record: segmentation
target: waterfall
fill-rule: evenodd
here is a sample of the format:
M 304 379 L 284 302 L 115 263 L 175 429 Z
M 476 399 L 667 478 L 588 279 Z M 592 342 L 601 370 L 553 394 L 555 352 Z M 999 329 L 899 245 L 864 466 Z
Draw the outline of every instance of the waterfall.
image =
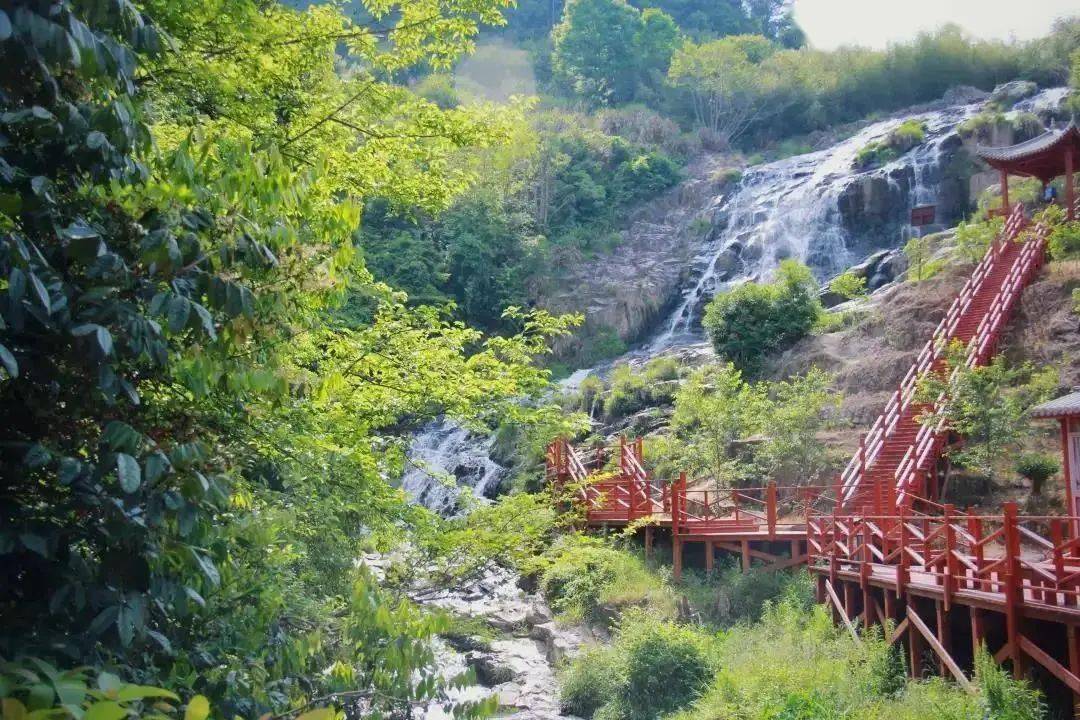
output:
M 507 470 L 489 457 L 495 436 L 480 437 L 450 420 L 444 418 L 428 424 L 414 435 L 407 455 L 409 464 L 402 478 L 402 487 L 414 501 L 445 516 L 453 515 L 462 511 L 459 502 L 464 488 L 468 487 L 476 498 L 485 498 L 496 491 Z
M 590 373 L 602 372 L 621 361 L 645 358 L 670 349 L 703 341 L 699 326 L 702 308 L 717 291 L 745 282 L 768 278 L 780 261 L 791 256 L 808 264 L 821 279 L 832 276 L 877 250 L 899 247 L 923 230 L 909 225 L 911 208 L 926 205 L 942 206 L 946 157 L 961 144 L 956 127 L 981 108 L 977 102 L 875 122 L 829 148 L 749 168 L 736 188 L 720 196 L 704 196 L 696 211 L 713 226 L 691 263 L 692 273 L 673 310 L 649 342 L 620 359 L 604 363 L 601 367 L 575 371 L 561 386 L 571 390 Z M 457 512 L 460 489 L 447 479 L 471 488 L 477 497 L 494 492 L 507 471 L 487 457 L 494 440 L 473 435 L 451 422 L 441 421 L 427 425 L 414 439 L 409 454 L 412 464 L 402 484 L 415 500 L 446 515 Z M 861 148 L 887 137 L 892 130 L 908 119 L 918 119 L 925 127 L 924 142 L 884 166 L 865 171 L 856 169 L 855 160 Z M 1021 102 L 1016 108 L 1046 111 L 1059 107 L 1069 89 L 1051 88 Z M 943 217 L 940 211 L 933 230 L 958 218 Z M 852 218 L 869 218 L 873 221 L 854 228 Z
M 939 111 L 876 122 L 828 149 L 781 160 L 749 169 L 735 192 L 715 209 L 712 221 L 718 230 L 703 249 L 704 270 L 683 293 L 680 302 L 648 346 L 649 353 L 658 352 L 685 340 L 696 339 L 701 308 L 715 292 L 741 282 L 767 278 L 782 259 L 793 257 L 809 265 L 821 278 L 835 274 L 860 259 L 854 252 L 869 243 L 845 226 L 841 203 L 855 182 L 866 188 L 879 181 L 896 200 L 891 209 L 893 216 L 906 218 L 912 206 L 936 204 L 943 144 L 954 135 L 956 126 L 979 109 L 977 105 L 962 105 Z M 926 141 L 896 160 L 869 171 L 858 171 L 854 165 L 860 148 L 883 139 L 901 123 L 913 117 L 926 125 Z M 904 219 L 890 242 L 886 238 L 886 247 L 902 243 L 909 227 Z

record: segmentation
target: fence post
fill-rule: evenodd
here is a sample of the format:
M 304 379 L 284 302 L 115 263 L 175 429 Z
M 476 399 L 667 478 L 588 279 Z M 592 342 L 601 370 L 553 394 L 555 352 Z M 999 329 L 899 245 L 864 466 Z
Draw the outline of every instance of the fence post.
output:
M 904 594 L 909 578 L 909 569 L 910 559 L 907 552 L 908 536 L 908 531 L 904 508 L 901 507 L 899 517 L 899 562 L 896 568 L 896 583 L 897 587 L 896 591 L 898 599 Z
M 953 523 L 955 512 L 954 506 L 948 503 L 944 507 L 945 537 L 945 560 L 943 586 L 944 611 L 951 610 L 951 603 L 952 595 L 956 588 L 956 582 L 955 575 L 957 571 L 957 565 L 955 555 L 955 545 L 956 541 L 955 530 Z
M 1064 531 L 1062 519 L 1058 518 L 1051 519 L 1051 539 L 1054 546 L 1053 551 L 1054 574 L 1055 576 L 1054 582 L 1056 587 L 1065 576 L 1064 556 L 1062 546 L 1064 543 Z M 1050 603 L 1057 605 L 1057 591 L 1050 593 Z M 1068 596 L 1063 596 L 1064 604 L 1068 604 Z
M 1003 524 L 1007 572 L 1005 590 L 1006 639 L 1009 647 L 1009 655 L 1012 661 L 1013 677 L 1022 678 L 1024 674 L 1022 651 L 1019 644 L 1020 632 L 1020 618 L 1023 587 L 1022 568 L 1020 560 L 1020 545 L 1017 515 L 1017 504 L 1014 500 L 1003 504 Z
M 968 508 L 968 531 L 972 538 L 972 553 L 977 570 L 974 571 L 972 579 L 969 585 L 969 589 L 983 589 L 980 583 L 977 582 L 977 574 L 982 571 L 984 556 L 984 549 L 981 543 L 982 537 L 982 519 L 974 516 L 974 508 Z
M 777 519 L 777 488 L 775 480 L 770 480 L 767 487 L 766 494 L 766 508 L 768 529 L 770 540 L 775 538 Z

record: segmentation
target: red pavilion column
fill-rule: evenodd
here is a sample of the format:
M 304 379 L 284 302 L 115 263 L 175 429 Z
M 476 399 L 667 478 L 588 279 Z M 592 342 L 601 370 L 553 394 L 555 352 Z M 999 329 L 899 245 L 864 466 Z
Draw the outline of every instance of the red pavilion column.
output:
M 1067 219 L 1071 221 L 1075 220 L 1074 157 L 1074 150 L 1071 146 L 1066 149 L 1065 162 L 1065 191 L 1066 199 Z

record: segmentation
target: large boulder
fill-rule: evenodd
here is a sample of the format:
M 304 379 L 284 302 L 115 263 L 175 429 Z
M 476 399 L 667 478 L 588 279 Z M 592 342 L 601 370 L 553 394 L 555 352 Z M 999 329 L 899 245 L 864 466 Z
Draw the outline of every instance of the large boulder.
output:
M 1001 110 L 1011 109 L 1017 103 L 1034 95 L 1039 91 L 1036 83 L 1030 81 L 1016 80 L 999 85 L 992 91 L 987 102 Z

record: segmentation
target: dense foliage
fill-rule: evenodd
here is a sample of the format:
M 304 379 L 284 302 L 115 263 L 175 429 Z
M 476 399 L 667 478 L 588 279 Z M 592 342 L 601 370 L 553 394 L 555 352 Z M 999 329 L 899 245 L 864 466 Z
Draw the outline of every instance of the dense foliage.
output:
M 822 312 L 817 296 L 817 284 L 810 270 L 796 261 L 788 259 L 781 263 L 771 283 L 747 283 L 716 295 L 706 307 L 703 324 L 718 354 L 751 376 L 760 371 L 765 356 L 786 349 L 808 333 Z
M 409 310 L 400 295 L 373 281 L 353 247 L 363 199 L 373 194 L 433 211 L 446 206 L 473 180 L 470 168 L 450 161 L 462 150 L 505 138 L 505 115 L 478 108 L 446 111 L 380 78 L 418 62 L 445 65 L 469 48 L 480 21 L 498 22 L 498 3 L 462 2 L 431 9 L 426 3 L 371 4 L 372 15 L 393 17 L 389 25 L 357 25 L 330 6 L 298 12 L 283 6 L 238 0 L 217 5 L 113 2 L 25 3 L 0 11 L 0 40 L 10 72 L 3 73 L 0 205 L 0 390 L 6 422 L 0 457 L 3 656 L 42 655 L 61 665 L 109 665 L 127 677 L 209 697 L 222 714 L 252 715 L 301 705 L 315 693 L 348 689 L 378 713 L 397 711 L 442 695 L 445 683 L 432 673 L 429 639 L 441 622 L 376 588 L 352 562 L 361 547 L 423 520 L 386 481 L 403 467 L 402 429 L 444 412 L 478 424 L 506 414 L 524 421 L 531 410 L 518 402 L 545 389 L 547 376 L 531 362 L 567 324 L 542 313 L 507 311 L 520 335 L 488 339 L 430 309 Z
M 949 349 L 947 365 L 939 372 L 930 374 L 920 382 L 918 397 L 932 405 L 919 419 L 921 423 L 939 425 L 966 438 L 964 443 L 949 450 L 949 457 L 958 464 L 991 479 L 1003 466 L 1018 456 L 1035 432 L 1027 412 L 1035 405 L 1048 399 L 1058 383 L 1058 371 L 1051 367 L 1038 369 L 1029 363 L 1011 366 L 1003 356 L 997 356 L 987 365 L 969 368 L 964 361 L 965 351 L 958 343 Z

